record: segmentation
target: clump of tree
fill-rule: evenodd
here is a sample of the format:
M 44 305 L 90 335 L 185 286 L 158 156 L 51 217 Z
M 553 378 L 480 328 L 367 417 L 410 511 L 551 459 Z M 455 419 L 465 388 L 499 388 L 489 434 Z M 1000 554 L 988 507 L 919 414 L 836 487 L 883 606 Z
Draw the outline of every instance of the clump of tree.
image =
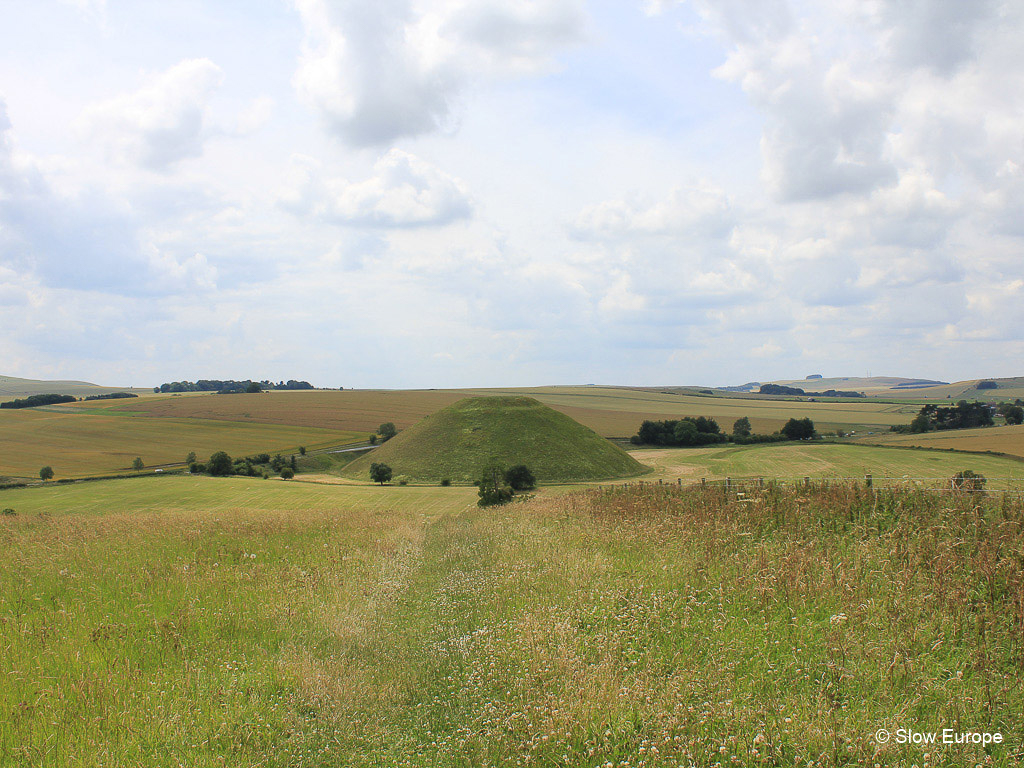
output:
M 752 433 L 752 426 L 749 418 L 744 416 L 734 422 L 732 433 L 734 437 L 745 438 L 750 437 Z
M 115 399 L 136 398 L 139 396 L 133 393 L 121 392 L 116 392 L 114 393 L 102 394 L 86 396 L 84 399 L 85 401 L 104 400 Z
M 195 382 L 185 381 L 168 382 L 154 388 L 154 392 L 161 393 L 176 393 L 202 391 L 209 391 L 223 393 L 250 392 L 258 392 L 264 390 L 310 390 L 315 388 L 308 382 L 295 380 L 281 381 L 276 384 L 270 380 L 254 381 L 250 379 L 244 380 L 211 380 L 201 379 Z M 253 385 L 257 385 L 258 389 L 250 389 Z
M 984 390 L 997 389 L 998 385 L 996 381 L 990 380 L 982 380 L 978 382 L 976 389 L 980 390 Z
M 998 407 L 998 413 L 1004 418 L 1007 425 L 1018 425 L 1024 423 L 1024 408 L 1019 399 L 1014 403 L 1001 403 Z
M 853 391 L 846 391 L 831 389 L 823 391 L 806 391 L 801 388 L 775 384 L 764 384 L 758 389 L 759 394 L 774 395 L 778 395 L 799 396 L 803 395 L 821 397 L 836 397 L 859 398 L 865 397 L 864 393 Z
M 71 395 L 51 394 L 39 394 L 35 395 L 31 395 L 25 398 L 16 399 L 0 403 L 0 408 L 9 409 L 14 409 L 27 408 L 48 405 L 76 402 L 77 398 Z
M 814 396 L 827 397 L 863 398 L 867 396 L 864 393 L 856 391 L 846 391 L 831 389 L 820 392 L 808 392 L 805 394 Z
M 759 394 L 776 395 L 804 395 L 805 391 L 801 388 L 791 387 L 783 385 L 773 384 L 762 384 L 758 391 Z
M 393 470 L 389 465 L 382 463 L 375 462 L 371 464 L 369 472 L 371 480 L 381 485 L 390 481 L 393 475 Z
M 782 428 L 781 432 L 788 440 L 796 440 L 811 439 L 815 437 L 815 430 L 813 422 L 810 418 L 797 419 L 791 417 Z
M 499 505 L 507 503 L 513 499 L 515 493 L 534 489 L 537 485 L 536 480 L 532 472 L 526 465 L 520 464 L 504 469 L 497 461 L 492 461 L 482 470 L 480 479 L 477 483 L 479 500 L 478 505 L 482 507 Z
M 478 505 L 482 507 L 501 505 L 509 502 L 513 498 L 514 490 L 507 482 L 505 478 L 505 470 L 498 464 L 493 462 L 484 468 L 478 483 Z
M 985 404 L 962 400 L 952 406 L 938 406 L 934 404 L 928 404 L 922 407 L 918 414 L 909 425 L 896 425 L 891 427 L 891 431 L 907 433 L 920 433 L 937 430 L 963 429 L 990 426 L 994 425 L 991 409 Z
M 394 423 L 390 422 L 381 424 L 378 428 L 377 433 L 382 443 L 390 439 L 396 435 L 398 431 Z
M 631 438 L 631 442 L 636 445 L 679 446 L 690 446 L 720 443 L 727 441 L 727 437 L 722 433 L 716 421 L 708 417 L 686 417 L 676 420 L 653 421 L 649 420 L 643 421 L 637 434 Z

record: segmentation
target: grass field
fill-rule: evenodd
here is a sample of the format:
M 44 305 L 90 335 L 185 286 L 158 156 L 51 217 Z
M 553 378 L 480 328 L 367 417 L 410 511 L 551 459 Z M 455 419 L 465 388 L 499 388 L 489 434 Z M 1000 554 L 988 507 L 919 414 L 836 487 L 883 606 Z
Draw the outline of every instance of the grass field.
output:
M 1007 766 L 1020 764 L 1024 703 L 1019 677 L 1024 649 L 1024 513 L 1019 502 L 847 489 L 770 493 L 752 503 L 737 503 L 720 493 L 650 486 L 549 496 L 487 512 L 474 508 L 472 488 L 342 488 L 276 481 L 171 477 L 0 492 L 0 503 L 19 512 L 0 520 L 0 765 L 39 768 L 74 766 L 563 766 L 651 768 L 673 766 Z M 876 729 L 1001 731 L 1009 744 L 940 748 L 877 743 Z
M 364 434 L 311 427 L 188 419 L 159 419 L 134 417 L 128 414 L 56 412 L 39 409 L 0 410 L 0 476 L 36 477 L 40 467 L 51 464 L 58 478 L 111 472 L 130 468 L 134 457 L 141 457 L 147 466 L 183 461 L 189 451 L 195 451 L 202 460 L 218 449 L 234 455 L 262 452 L 295 452 L 298 446 L 336 445 L 366 439 Z
M 916 446 L 969 451 L 992 451 L 1024 457 L 1024 425 L 1016 425 L 959 430 L 948 430 L 917 434 L 879 434 L 863 440 L 880 445 Z
M 866 473 L 876 478 L 949 478 L 960 470 L 970 469 L 991 478 L 992 487 L 1003 487 L 996 478 L 1012 478 L 1014 487 L 1024 487 L 1024 462 L 998 456 L 976 455 L 857 445 L 787 443 L 744 446 L 718 446 L 706 448 L 645 449 L 630 451 L 640 463 L 656 468 L 652 478 L 693 480 L 705 477 L 710 479 L 756 477 L 797 479 L 805 477 L 820 478 L 863 478 Z
M 887 429 L 890 425 L 909 423 L 919 408 L 911 405 L 867 402 L 806 402 L 699 396 L 611 387 L 541 387 L 519 389 L 275 392 L 252 396 L 204 395 L 150 398 L 107 407 L 164 417 L 193 418 L 318 426 L 343 430 L 372 432 L 383 422 L 392 421 L 401 429 L 409 426 L 425 416 L 466 396 L 513 395 L 533 397 L 607 437 L 626 437 L 635 434 L 643 420 L 674 418 L 689 415 L 714 417 L 726 431 L 739 417 L 748 416 L 757 432 L 776 432 L 790 417 L 811 417 L 820 430 Z

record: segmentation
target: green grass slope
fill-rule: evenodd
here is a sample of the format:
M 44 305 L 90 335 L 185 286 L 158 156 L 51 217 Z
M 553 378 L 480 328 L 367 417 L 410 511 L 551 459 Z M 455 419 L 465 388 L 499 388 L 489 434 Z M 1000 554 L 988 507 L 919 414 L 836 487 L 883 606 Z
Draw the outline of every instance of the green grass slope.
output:
M 342 473 L 346 477 L 367 480 L 371 462 L 382 462 L 392 467 L 395 476 L 406 475 L 416 481 L 435 482 L 448 478 L 455 482 L 475 480 L 488 461 L 496 460 L 504 465 L 527 464 L 540 483 L 619 478 L 641 474 L 647 469 L 620 448 L 574 420 L 532 398 L 516 396 L 467 398 L 438 411 L 402 432 L 377 449 L 349 464 Z

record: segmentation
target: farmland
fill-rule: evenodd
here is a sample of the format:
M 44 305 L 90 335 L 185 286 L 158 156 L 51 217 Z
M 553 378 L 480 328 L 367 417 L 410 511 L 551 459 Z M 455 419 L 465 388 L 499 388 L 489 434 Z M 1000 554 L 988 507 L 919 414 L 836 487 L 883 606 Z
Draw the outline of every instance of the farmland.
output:
M 255 396 L 198 395 L 178 397 L 157 397 L 108 406 L 116 410 L 136 412 L 156 417 L 193 418 L 316 426 L 355 431 L 373 431 L 383 421 L 393 421 L 400 429 L 443 407 L 467 396 L 518 395 L 533 397 L 586 425 L 605 437 L 629 437 L 644 419 L 677 418 L 684 415 L 709 416 L 728 428 L 737 417 L 748 416 L 756 431 L 777 431 L 789 417 L 811 417 L 821 429 L 888 429 L 889 425 L 909 423 L 917 409 L 911 405 L 865 402 L 830 403 L 702 396 L 609 387 L 542 387 L 515 389 L 370 391 L 358 390 L 302 392 L 272 392 Z
M 972 429 L 939 431 L 916 434 L 882 434 L 863 439 L 864 441 L 884 446 L 918 446 L 931 448 L 981 452 L 991 451 L 1024 457 L 1024 425 L 1015 425 Z
M 1022 729 L 1020 561 L 1024 513 L 1019 502 L 858 489 L 772 490 L 752 504 L 739 504 L 719 492 L 651 486 L 551 494 L 490 512 L 475 508 L 472 488 L 373 488 L 241 479 L 166 477 L 5 491 L 2 502 L 18 512 L 0 518 L 0 647 L 0 764 L 49 768 L 86 765 L 343 766 L 568 765 L 578 766 L 779 765 L 1013 765 Z M 1010 744 L 940 748 L 877 743 L 877 728 L 936 730 L 951 724 L 966 730 L 1001 731 Z
M 70 408 L 56 410 L 30 409 L 0 412 L 0 476 L 35 476 L 41 466 L 53 465 L 58 477 L 78 476 L 123 470 L 130 467 L 134 457 L 142 457 L 147 466 L 183 461 L 189 450 L 204 458 L 219 449 L 240 455 L 262 451 L 296 451 L 299 446 L 335 445 L 365 439 L 365 435 L 313 427 L 190 419 L 141 418 L 124 413 L 117 414 L 101 409 L 78 413 Z

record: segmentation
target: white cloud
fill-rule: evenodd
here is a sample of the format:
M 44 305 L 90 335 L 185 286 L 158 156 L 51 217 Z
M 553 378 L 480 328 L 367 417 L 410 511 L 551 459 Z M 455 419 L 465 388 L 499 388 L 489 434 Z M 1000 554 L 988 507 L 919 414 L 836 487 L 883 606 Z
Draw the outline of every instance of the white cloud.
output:
M 612 238 L 630 235 L 655 235 L 719 237 L 731 230 L 733 219 L 731 202 L 724 191 L 706 183 L 699 183 L 687 188 L 677 187 L 670 191 L 666 199 L 648 204 L 619 200 L 610 200 L 586 208 L 578 215 L 573 228 L 576 235 L 583 238 Z
M 393 148 L 375 163 L 373 176 L 356 182 L 338 178 L 322 178 L 322 173 L 315 163 L 303 158 L 296 158 L 295 181 L 283 198 L 284 206 L 295 213 L 308 213 L 329 222 L 361 227 L 398 228 L 440 226 L 471 216 L 471 204 L 467 191 L 461 182 L 432 165 L 409 153 Z
M 157 171 L 165 171 L 179 161 L 202 155 L 205 141 L 210 135 L 207 119 L 208 101 L 223 83 L 223 71 L 208 59 L 191 59 L 183 61 L 164 72 L 150 77 L 140 89 L 90 106 L 84 111 L 80 122 L 82 131 L 94 141 L 104 146 L 109 155 L 116 159 Z
M 549 66 L 556 51 L 580 38 L 584 17 L 580 0 L 488 0 L 480 3 L 461 0 L 377 0 L 371 4 L 359 0 L 295 0 L 307 34 L 293 83 L 301 96 L 316 109 L 334 135 L 355 146 L 387 144 L 400 137 L 423 134 L 450 125 L 456 104 L 469 84 L 481 78 L 537 72 Z

